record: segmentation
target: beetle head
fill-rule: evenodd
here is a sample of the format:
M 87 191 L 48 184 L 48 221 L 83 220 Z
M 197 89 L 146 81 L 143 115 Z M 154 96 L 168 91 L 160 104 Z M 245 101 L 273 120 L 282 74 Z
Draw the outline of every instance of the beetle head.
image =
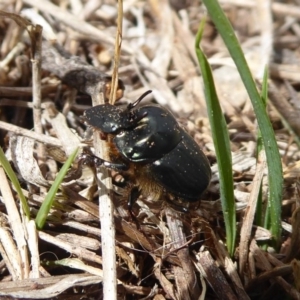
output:
M 102 105 L 95 106 L 89 109 L 84 112 L 84 117 L 88 124 L 101 131 L 108 134 L 116 134 L 123 130 L 128 129 L 135 127 L 137 123 L 147 115 L 147 112 L 138 113 L 138 110 L 133 110 L 151 91 L 149 90 L 139 97 L 135 102 L 128 104 L 126 108 L 120 108 L 116 106 L 107 103 Z

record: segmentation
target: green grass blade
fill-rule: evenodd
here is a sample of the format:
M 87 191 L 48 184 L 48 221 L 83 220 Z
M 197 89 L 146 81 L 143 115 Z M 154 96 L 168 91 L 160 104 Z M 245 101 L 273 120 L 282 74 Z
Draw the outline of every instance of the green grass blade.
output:
M 268 71 L 267 66 L 264 71 L 262 86 L 261 97 L 261 98 L 262 99 L 265 109 L 267 105 L 268 95 Z
M 236 65 L 252 103 L 255 112 L 265 148 L 267 160 L 268 168 L 270 218 L 270 230 L 277 244 L 280 240 L 281 232 L 281 205 L 283 189 L 283 181 L 281 160 L 275 137 L 274 132 L 260 96 L 258 92 L 250 71 L 241 48 L 230 23 L 221 8 L 217 0 L 203 0 L 208 12 L 218 31 L 222 37 L 230 54 Z
M 257 202 L 255 221 L 256 225 L 263 227 L 264 227 L 263 217 L 264 215 L 263 211 L 264 211 L 262 195 L 262 187 L 260 187 L 260 190 Z M 263 103 L 266 110 L 268 95 L 268 70 L 269 69 L 265 68 L 264 73 L 261 91 L 261 99 Z M 261 133 L 261 132 L 258 128 L 257 137 L 257 158 L 260 156 L 260 152 L 265 150 Z M 268 205 L 267 208 L 268 210 Z
M 226 229 L 226 241 L 228 250 L 231 255 L 233 255 L 235 249 L 236 227 L 236 222 L 235 203 L 233 191 L 233 185 L 232 164 L 230 147 L 229 136 L 225 119 L 219 103 L 215 87 L 211 70 L 208 62 L 205 56 L 199 46 L 205 22 L 203 21 L 200 25 L 196 38 L 195 47 L 198 60 L 200 66 L 204 84 L 204 90 L 209 118 L 210 122 L 216 155 L 217 159 L 220 178 L 220 193 Z
M 43 202 L 39 210 L 35 220 L 36 225 L 39 230 L 43 228 L 49 212 L 51 208 L 56 195 L 57 191 L 67 172 L 72 163 L 76 156 L 78 151 L 78 147 L 70 156 L 61 169 L 58 174 Z
M 5 171 L 7 175 L 11 181 L 14 186 L 17 193 L 20 199 L 22 206 L 23 209 L 27 217 L 30 219 L 30 210 L 26 199 L 23 193 L 19 182 L 16 175 L 15 174 L 3 151 L 1 147 L 0 148 L 0 160 L 1 164 Z

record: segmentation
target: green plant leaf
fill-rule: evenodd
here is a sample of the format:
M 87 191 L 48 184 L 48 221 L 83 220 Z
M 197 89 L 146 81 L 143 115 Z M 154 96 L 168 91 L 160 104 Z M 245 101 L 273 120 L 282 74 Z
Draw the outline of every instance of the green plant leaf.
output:
M 19 197 L 22 205 L 22 207 L 27 217 L 30 219 L 30 210 L 28 205 L 27 200 L 23 193 L 19 182 L 12 168 L 3 151 L 1 147 L 0 148 L 0 160 L 1 164 L 5 171 L 7 175 L 11 181 L 14 186 Z
M 257 202 L 255 221 L 256 225 L 263 227 L 264 227 L 265 222 L 263 221 L 264 213 L 264 209 L 262 195 L 262 187 L 260 187 L 260 190 Z M 269 69 L 265 68 L 264 73 L 261 91 L 261 99 L 263 103 L 266 110 L 267 101 L 268 97 L 268 70 Z M 260 154 L 261 151 L 265 151 L 265 150 L 261 133 L 261 132 L 258 128 L 257 137 L 257 158 L 259 158 Z M 268 206 L 266 206 L 266 209 L 268 209 Z
M 199 45 L 203 31 L 205 20 L 200 25 L 196 38 L 195 47 L 198 60 L 200 66 L 204 84 L 204 91 L 206 100 L 208 115 L 210 123 L 214 144 L 217 160 L 220 179 L 220 194 L 226 230 L 226 241 L 228 250 L 231 256 L 233 254 L 235 249 L 236 229 L 236 224 L 235 201 L 233 191 L 232 161 L 231 156 L 229 136 L 225 119 L 219 103 L 212 74 L 211 69 L 207 60 Z
M 242 50 L 230 23 L 216 0 L 203 0 L 204 5 L 205 5 L 210 16 L 222 38 L 232 58 L 235 63 L 251 100 L 262 136 L 262 138 L 266 153 L 268 169 L 269 193 L 270 221 L 270 229 L 277 245 L 280 241 L 281 233 L 281 205 L 283 189 L 283 183 L 282 166 L 279 152 L 276 141 L 274 132 L 264 106 L 253 79 Z
M 78 147 L 70 156 L 61 169 L 47 194 L 39 210 L 35 220 L 36 225 L 38 230 L 42 229 L 46 221 L 49 212 L 51 208 L 56 195 L 57 191 L 67 172 L 78 152 Z

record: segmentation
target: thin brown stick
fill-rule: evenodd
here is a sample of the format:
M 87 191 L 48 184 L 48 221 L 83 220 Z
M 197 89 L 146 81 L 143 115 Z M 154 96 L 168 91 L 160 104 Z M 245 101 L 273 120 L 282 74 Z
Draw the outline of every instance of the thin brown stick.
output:
M 109 193 L 112 188 L 112 182 L 110 177 L 105 177 L 104 181 L 107 185 L 108 189 L 106 194 L 102 194 L 99 198 L 100 219 L 102 231 L 106 233 L 102 237 L 102 244 L 103 266 L 103 299 L 106 300 L 117 299 L 117 281 L 116 262 L 115 233 L 114 210 L 114 206 Z M 114 62 L 114 67 L 112 77 L 111 89 L 109 99 L 109 103 L 114 104 L 117 98 L 118 82 L 118 68 L 120 59 L 120 55 L 122 39 L 122 30 L 123 8 L 123 0 L 118 0 L 118 14 L 116 39 L 115 43 Z M 105 160 L 108 156 L 106 151 L 107 146 L 102 140 L 99 145 L 101 148 L 102 156 L 105 152 Z M 99 134 L 98 136 L 94 138 L 99 139 Z M 108 172 L 106 169 L 105 171 L 106 175 Z
M 42 54 L 41 56 L 42 46 L 42 28 L 39 24 L 32 27 L 33 34 L 32 32 L 33 37 L 31 41 L 32 43 L 32 76 L 33 84 L 32 82 L 33 98 L 33 114 L 34 128 L 36 133 L 42 134 L 43 132 L 42 120 L 41 103 L 41 60 Z M 43 144 L 39 144 L 37 150 L 39 159 L 44 161 L 46 157 L 45 148 Z
M 56 138 L 42 134 L 37 133 L 20 127 L 15 125 L 10 124 L 2 121 L 0 121 L 0 129 L 6 130 L 10 132 L 13 132 L 19 135 L 25 136 L 33 139 L 39 142 L 55 146 L 61 146 L 62 144 L 60 140 Z
M 253 179 L 253 186 L 251 191 L 242 226 L 240 236 L 241 237 L 240 242 L 239 261 L 240 259 L 240 274 L 243 274 L 247 259 L 248 255 L 248 247 L 250 240 L 251 232 L 254 218 L 255 214 L 257 201 L 263 176 L 263 173 L 266 167 L 266 162 L 265 153 L 262 151 L 259 158 L 260 158 L 258 163 L 256 173 Z
M 118 11 L 117 28 L 116 39 L 115 43 L 114 58 L 114 64 L 112 78 L 112 86 L 109 101 L 112 104 L 114 104 L 116 100 L 118 85 L 118 69 L 120 60 L 120 56 L 122 41 L 122 34 L 123 6 L 123 2 L 124 1 L 120 0 L 118 2 Z

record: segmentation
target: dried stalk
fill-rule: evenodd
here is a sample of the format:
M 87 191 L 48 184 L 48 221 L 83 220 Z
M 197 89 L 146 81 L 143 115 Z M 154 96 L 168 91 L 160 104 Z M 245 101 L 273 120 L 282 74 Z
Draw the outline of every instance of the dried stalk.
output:
M 112 189 L 112 181 L 108 171 L 105 169 L 105 175 L 103 174 L 103 178 L 101 183 L 107 187 L 107 191 L 100 189 L 99 201 L 100 219 L 102 231 L 106 233 L 102 237 L 103 272 L 103 300 L 117 299 L 117 284 L 116 261 L 115 229 L 114 214 L 114 206 L 111 195 L 109 193 Z M 115 103 L 117 97 L 118 83 L 118 71 L 122 39 L 122 30 L 123 8 L 123 0 L 118 0 L 118 14 L 116 39 L 115 44 L 114 67 L 112 76 L 111 89 L 109 100 L 111 104 Z M 94 143 L 98 141 L 97 146 L 105 160 L 108 159 L 107 146 L 105 142 L 100 140 L 100 135 L 94 136 Z M 103 96 L 100 103 L 103 104 Z M 95 152 L 96 150 L 96 144 L 95 146 Z
M 32 38 L 32 52 L 32 77 L 33 83 L 32 81 L 33 101 L 33 114 L 34 128 L 36 133 L 42 134 L 43 132 L 42 120 L 41 103 L 41 62 L 42 54 L 41 56 L 42 46 L 42 27 L 38 25 L 32 26 L 32 35 L 34 39 Z M 37 150 L 39 159 L 43 161 L 46 159 L 46 155 L 45 148 L 43 144 L 39 144 Z

